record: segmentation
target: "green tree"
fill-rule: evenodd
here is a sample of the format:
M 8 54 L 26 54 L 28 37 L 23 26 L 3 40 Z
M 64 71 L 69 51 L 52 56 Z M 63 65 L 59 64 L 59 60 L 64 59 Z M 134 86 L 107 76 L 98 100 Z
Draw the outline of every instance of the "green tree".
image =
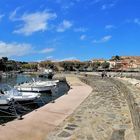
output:
M 6 69 L 6 65 L 2 60 L 1 58 L 0 61 L 0 71 L 5 71 Z
M 108 69 L 110 65 L 110 63 L 105 61 L 105 63 L 104 61 L 101 65 L 103 69 Z
M 39 66 L 40 64 L 40 68 L 41 67 L 54 69 L 54 63 L 53 62 L 48 60 L 49 61 L 44 61 L 40 62 Z
M 99 62 L 96 62 L 92 63 L 92 66 L 93 70 L 97 70 L 99 67 L 100 65 L 101 67 L 101 63 Z
M 117 55 L 115 56 L 114 57 L 113 55 L 112 60 L 116 61 L 121 60 L 121 57 Z
M 2 57 L 2 61 L 5 62 L 9 61 L 8 60 L 8 58 L 6 57 Z
M 23 64 L 22 67 L 22 69 L 30 69 L 38 71 L 37 70 L 37 64 Z

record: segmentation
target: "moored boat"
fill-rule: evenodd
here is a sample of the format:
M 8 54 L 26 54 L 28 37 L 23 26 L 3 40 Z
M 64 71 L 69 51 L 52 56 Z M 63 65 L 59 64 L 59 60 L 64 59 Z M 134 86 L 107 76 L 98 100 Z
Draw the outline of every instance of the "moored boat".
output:
M 50 81 L 37 81 L 33 80 L 32 82 L 20 84 L 21 85 L 16 85 L 15 87 L 18 91 L 31 92 L 42 92 L 49 91 L 50 89 L 50 91 L 56 87 L 58 82 L 60 82 L 58 80 Z
M 44 71 L 38 76 L 44 78 L 52 79 L 52 78 L 54 75 L 54 73 L 52 69 L 44 69 Z
M 21 102 L 28 101 L 32 101 L 40 97 L 40 94 L 39 93 L 25 92 L 27 93 L 23 92 L 20 92 L 14 88 L 13 88 L 8 85 L 4 84 L 0 86 L 1 94 L 3 94 L 4 97 L 9 101 L 13 100 L 16 101 Z
M 11 100 L 8 96 L 3 94 L 2 90 L 0 90 L 0 109 L 4 109 L 4 110 L 8 109 L 10 104 Z
M 9 100 L 8 96 L 4 95 L 1 93 L 0 94 L 0 105 L 5 105 L 9 104 L 10 100 Z

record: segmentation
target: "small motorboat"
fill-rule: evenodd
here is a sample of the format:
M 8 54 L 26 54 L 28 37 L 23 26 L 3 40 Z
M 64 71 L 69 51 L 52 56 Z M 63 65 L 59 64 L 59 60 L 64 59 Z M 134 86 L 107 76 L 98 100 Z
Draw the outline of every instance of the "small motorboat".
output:
M 29 92 L 38 92 L 53 91 L 51 90 L 57 87 L 57 82 L 58 84 L 59 80 L 45 81 L 35 81 L 34 78 L 31 82 L 25 83 L 18 85 L 15 86 L 15 87 L 18 91 Z
M 52 78 L 54 75 L 54 73 L 52 69 L 44 69 L 44 72 L 41 72 L 43 73 L 38 76 L 44 78 L 52 79 Z
M 27 92 L 19 92 L 17 89 L 13 88 L 10 86 L 6 84 L 4 84 L 0 85 L 0 87 L 1 95 L 2 93 L 4 97 L 5 96 L 8 101 L 15 100 L 13 101 L 23 102 L 30 101 L 34 101 L 34 100 L 39 98 L 40 96 L 40 94 L 39 93 Z
M 0 92 L 0 109 L 4 110 L 3 109 L 5 110 L 8 109 L 11 102 L 11 98 L 10 100 L 9 96 L 5 95 L 1 89 Z
M 10 101 L 7 96 L 0 93 L 0 109 L 8 109 L 8 105 L 10 102 Z

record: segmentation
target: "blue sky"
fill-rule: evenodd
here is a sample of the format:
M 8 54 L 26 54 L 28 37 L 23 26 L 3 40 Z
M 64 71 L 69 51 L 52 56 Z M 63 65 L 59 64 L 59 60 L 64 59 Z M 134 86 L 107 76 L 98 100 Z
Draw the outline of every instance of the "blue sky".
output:
M 140 55 L 140 0 L 27 0 L 1 0 L 0 3 L 0 57 L 6 56 L 11 59 L 23 61 L 38 61 L 50 59 L 53 60 L 78 59 L 83 60 L 87 60 L 95 58 L 109 58 L 114 55 Z

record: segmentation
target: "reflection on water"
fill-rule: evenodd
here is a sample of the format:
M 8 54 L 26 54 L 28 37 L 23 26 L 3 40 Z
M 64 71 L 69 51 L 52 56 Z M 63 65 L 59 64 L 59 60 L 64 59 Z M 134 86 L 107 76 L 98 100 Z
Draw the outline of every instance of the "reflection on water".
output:
M 25 82 L 33 80 L 31 79 L 34 78 L 36 79 L 37 77 L 36 76 L 32 76 L 28 75 L 18 74 L 19 75 L 14 75 L 14 76 L 0 79 L 0 83 L 6 83 L 12 86 L 16 85 L 16 84 Z
M 56 96 L 52 96 L 51 92 L 48 91 L 44 93 L 42 93 L 40 98 L 32 102 L 16 103 L 15 108 L 16 108 L 16 112 L 21 115 L 27 114 L 28 113 L 54 100 L 68 92 L 69 88 L 67 84 L 64 82 L 59 82 L 57 86 L 58 86 L 58 90 L 57 94 L 54 95 Z M 32 80 L 32 78 L 33 78 L 37 79 L 36 78 L 35 76 L 31 76 L 19 74 L 20 75 L 15 75 L 14 77 L 6 78 L 1 79 L 0 82 L 1 83 L 6 83 L 12 86 L 17 85 L 15 84 L 21 83 Z M 0 124 L 5 123 L 14 119 L 15 119 L 15 113 L 13 107 L 10 107 L 7 114 L 7 111 L 5 114 L 0 108 Z M 47 80 L 45 79 L 40 79 L 43 80 Z M 12 116 L 11 114 L 12 112 L 13 114 Z M 8 114 L 9 112 L 10 114 Z

